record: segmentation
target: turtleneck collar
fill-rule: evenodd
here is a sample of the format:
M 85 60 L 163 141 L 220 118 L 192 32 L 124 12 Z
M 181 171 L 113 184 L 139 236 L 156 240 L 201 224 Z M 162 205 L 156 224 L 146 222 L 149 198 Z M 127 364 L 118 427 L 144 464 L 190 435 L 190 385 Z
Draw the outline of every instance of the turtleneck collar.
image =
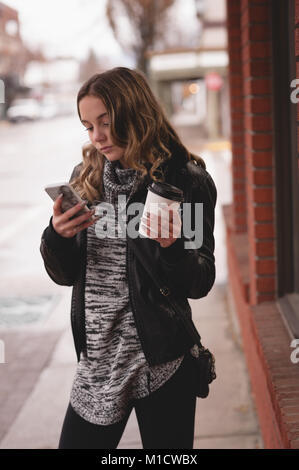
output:
M 132 168 L 123 168 L 119 161 L 112 161 L 106 159 L 104 164 L 103 177 L 103 182 L 105 198 L 107 202 L 113 203 L 117 198 L 118 194 L 124 194 L 128 196 L 131 192 L 133 188 L 137 178 L 137 171 Z

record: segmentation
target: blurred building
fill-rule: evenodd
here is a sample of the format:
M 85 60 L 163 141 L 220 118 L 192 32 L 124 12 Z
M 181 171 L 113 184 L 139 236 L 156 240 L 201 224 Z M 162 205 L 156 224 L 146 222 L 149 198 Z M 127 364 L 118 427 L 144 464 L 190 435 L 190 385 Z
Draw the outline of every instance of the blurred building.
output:
M 19 20 L 17 11 L 1 2 L 0 3 L 0 75 L 2 78 L 9 75 L 17 77 L 23 74 L 26 62 L 24 57 L 25 48 L 20 35 L 19 26 Z
M 299 24 L 299 0 L 272 1 L 268 0 L 227 0 L 227 15 L 231 120 L 233 203 L 223 207 L 226 225 L 229 278 L 228 284 L 232 306 L 239 320 L 242 342 L 246 357 L 261 430 L 266 448 L 299 448 L 299 409 L 298 405 L 299 373 L 299 184 L 298 96 L 299 46 L 298 38 Z
M 149 74 L 151 83 L 156 93 L 160 98 L 168 115 L 173 117 L 174 124 L 198 124 L 200 130 L 204 136 L 213 139 L 228 137 L 230 128 L 229 111 L 229 89 L 227 75 L 228 56 L 227 50 L 226 9 L 225 0 L 215 0 L 211 2 L 200 0 L 197 4 L 198 30 L 198 46 L 193 48 L 180 48 L 150 53 Z
M 39 51 L 33 52 L 29 50 L 23 42 L 20 32 L 20 24 L 18 14 L 16 10 L 0 2 L 0 78 L 4 81 L 5 87 L 5 103 L 0 105 L 0 119 L 4 117 L 7 109 L 18 94 L 27 93 L 30 91 L 24 84 L 24 76 L 27 65 L 30 60 L 34 60 L 45 61 L 43 54 Z
M 35 92 L 42 89 L 42 93 L 51 92 L 51 93 L 64 94 L 72 93 L 74 89 L 76 89 L 78 85 L 79 75 L 79 61 L 71 57 L 61 57 L 50 59 L 44 62 L 37 60 L 31 60 L 28 64 L 24 76 L 24 85 L 31 88 Z
M 0 78 L 4 81 L 5 87 L 5 103 L 0 105 L 0 119 L 4 116 L 6 110 L 13 98 L 15 90 L 18 88 L 20 75 L 22 75 L 25 67 L 24 60 L 24 47 L 19 30 L 19 20 L 17 11 L 0 2 Z

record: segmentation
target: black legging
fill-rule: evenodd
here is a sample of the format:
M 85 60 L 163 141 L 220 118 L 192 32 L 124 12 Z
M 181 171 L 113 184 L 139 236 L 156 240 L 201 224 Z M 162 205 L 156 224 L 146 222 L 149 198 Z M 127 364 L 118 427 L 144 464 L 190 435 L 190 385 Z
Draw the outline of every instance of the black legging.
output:
M 69 403 L 64 421 L 58 449 L 116 449 L 120 441 L 131 412 L 134 406 L 144 449 L 193 449 L 195 412 L 196 406 L 196 398 L 193 384 L 194 376 L 188 353 L 182 363 L 173 376 L 160 388 L 146 397 L 134 401 L 125 418 L 119 422 L 111 425 L 99 425 L 91 423 L 77 415 Z

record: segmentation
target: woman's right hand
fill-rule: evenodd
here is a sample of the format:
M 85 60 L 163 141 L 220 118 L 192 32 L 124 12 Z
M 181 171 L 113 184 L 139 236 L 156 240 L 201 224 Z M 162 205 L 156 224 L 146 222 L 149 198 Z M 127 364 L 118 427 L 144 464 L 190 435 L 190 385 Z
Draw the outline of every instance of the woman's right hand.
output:
M 84 206 L 79 203 L 73 207 L 64 212 L 61 211 L 61 205 L 63 197 L 59 196 L 55 201 L 53 207 L 53 211 L 52 224 L 56 232 L 60 235 L 66 238 L 70 238 L 74 236 L 82 230 L 90 226 L 96 222 L 100 218 L 98 216 L 88 221 L 94 213 L 96 209 L 90 210 L 83 215 L 81 215 L 71 220 L 68 219 L 76 214 Z

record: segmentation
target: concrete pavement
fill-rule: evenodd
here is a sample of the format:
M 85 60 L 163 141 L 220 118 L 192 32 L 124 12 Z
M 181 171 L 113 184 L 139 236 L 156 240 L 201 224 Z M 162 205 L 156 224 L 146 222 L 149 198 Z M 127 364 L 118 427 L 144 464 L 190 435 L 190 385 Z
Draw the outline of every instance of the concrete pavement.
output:
M 56 449 L 74 375 L 76 366 L 76 361 L 68 315 L 70 303 L 70 288 L 60 288 L 65 292 L 57 307 L 44 323 L 26 332 L 18 333 L 24 356 L 24 349 L 27 343 L 27 356 L 25 361 L 12 364 L 15 373 L 6 377 L 7 393 L 5 409 L 1 409 L 1 449 Z M 234 339 L 239 335 L 234 326 L 235 321 L 232 317 L 233 313 L 227 293 L 226 285 L 216 283 L 207 297 L 199 300 L 190 300 L 194 319 L 205 345 L 212 350 L 216 358 L 216 366 L 217 378 L 212 384 L 209 398 L 197 400 L 194 449 L 234 448 L 251 449 L 263 447 L 252 399 L 244 356 L 238 340 Z M 133 410 L 120 443 L 117 449 L 142 448 L 136 417 Z M 1 368 L 9 367 L 9 363 L 1 365 Z M 37 344 L 32 347 L 34 337 Z M 23 342 L 20 339 L 24 335 Z

